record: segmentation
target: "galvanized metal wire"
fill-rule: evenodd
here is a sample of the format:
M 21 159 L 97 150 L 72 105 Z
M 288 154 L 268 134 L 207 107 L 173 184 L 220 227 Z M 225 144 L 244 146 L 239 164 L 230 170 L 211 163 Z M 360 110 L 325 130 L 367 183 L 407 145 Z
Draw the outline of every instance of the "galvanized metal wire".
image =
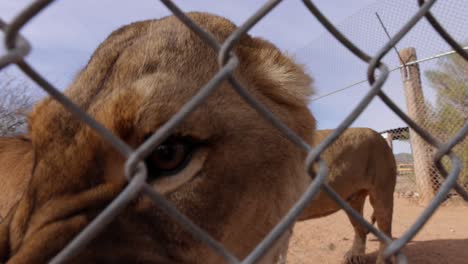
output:
M 368 64 L 367 80 L 371 86 L 369 91 L 330 136 L 313 148 L 291 130 L 247 91 L 232 74 L 238 65 L 238 59 L 231 52 L 242 34 L 247 32 L 282 1 L 270 0 L 249 18 L 221 44 L 210 33 L 203 30 L 170 0 L 161 0 L 180 20 L 213 48 L 218 53 L 219 71 L 210 81 L 165 124 L 135 150 L 129 146 L 81 109 L 52 85 L 24 60 L 30 50 L 30 43 L 20 35 L 22 27 L 36 15 L 47 7 L 54 0 L 38 0 L 29 5 L 8 24 L 0 20 L 0 29 L 5 32 L 5 54 L 0 54 L 0 70 L 11 64 L 15 64 L 28 76 L 53 98 L 59 102 L 77 118 L 88 125 L 117 150 L 127 158 L 125 169 L 125 174 L 129 184 L 83 231 L 50 261 L 54 263 L 65 263 L 87 245 L 118 213 L 126 205 L 137 195 L 142 194 L 147 196 L 161 209 L 189 231 L 196 238 L 203 242 L 228 263 L 254 263 L 264 256 L 276 241 L 291 227 L 303 210 L 321 189 L 326 193 L 347 212 L 379 239 L 386 244 L 385 257 L 395 256 L 399 263 L 407 263 L 406 257 L 401 253 L 401 249 L 410 241 L 429 219 L 444 200 L 450 190 L 455 187 L 462 166 L 459 158 L 450 150 L 468 135 L 468 124 L 448 142 L 441 143 L 404 113 L 381 89 L 390 71 L 381 59 L 424 17 L 448 44 L 467 61 L 468 54 L 444 29 L 429 11 L 437 0 L 418 0 L 419 10 L 374 56 L 370 55 L 360 49 L 334 26 L 310 0 L 303 0 L 304 5 L 319 22 L 341 43 L 356 56 Z M 162 196 L 145 183 L 147 173 L 143 161 L 147 155 L 170 135 L 172 131 L 212 93 L 216 90 L 222 81 L 228 81 L 236 92 L 253 108 L 296 145 L 308 154 L 305 163 L 306 170 L 312 173 L 312 166 L 316 163 L 319 168 L 307 190 L 279 223 L 256 247 L 245 259 L 239 260 L 206 232 L 183 215 Z M 446 179 L 434 198 L 411 227 L 397 240 L 388 237 L 367 221 L 357 212 L 325 182 L 328 175 L 327 165 L 321 159 L 321 155 L 353 122 L 377 96 L 412 129 L 431 145 L 438 149 L 434 162 L 440 166 L 442 157 L 448 156 L 452 162 L 450 172 L 443 173 Z M 468 194 L 461 188 L 454 189 L 468 202 Z M 376 71 L 380 72 L 376 78 Z

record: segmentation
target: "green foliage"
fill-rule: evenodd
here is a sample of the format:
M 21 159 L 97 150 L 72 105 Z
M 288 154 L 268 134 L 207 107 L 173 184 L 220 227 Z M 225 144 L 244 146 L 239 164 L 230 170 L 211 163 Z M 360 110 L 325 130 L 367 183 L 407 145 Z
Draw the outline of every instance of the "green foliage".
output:
M 441 59 L 438 64 L 438 69 L 425 71 L 424 74 L 431 86 L 436 91 L 436 99 L 435 104 L 429 106 L 430 115 L 428 115 L 427 126 L 430 132 L 439 139 L 445 142 L 454 136 L 464 125 L 468 123 L 468 62 L 456 53 Z M 462 159 L 463 167 L 460 178 L 460 183 L 468 184 L 468 138 L 466 138 L 454 148 L 454 152 Z M 450 170 L 450 162 L 446 159 L 442 162 L 446 168 Z

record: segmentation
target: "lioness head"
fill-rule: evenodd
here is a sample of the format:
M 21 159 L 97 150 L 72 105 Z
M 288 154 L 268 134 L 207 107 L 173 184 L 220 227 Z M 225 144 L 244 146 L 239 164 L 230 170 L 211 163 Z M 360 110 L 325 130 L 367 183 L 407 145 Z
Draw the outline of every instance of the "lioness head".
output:
M 227 80 L 199 107 L 145 160 L 148 171 L 148 183 L 167 198 L 175 207 L 219 241 L 240 258 L 246 256 L 288 210 L 305 188 L 308 178 L 304 166 L 305 154 L 248 105 L 230 86 Z M 114 32 L 98 47 L 89 62 L 65 92 L 70 99 L 135 149 L 172 116 L 214 76 L 219 69 L 216 52 L 175 17 L 167 17 L 162 19 L 133 23 Z M 72 116 L 63 106 L 51 98 L 47 98 L 36 106 L 30 118 L 30 135 L 37 160 L 31 182 L 25 195 L 0 228 L 0 261 L 9 260 L 13 263 L 45 262 L 55 255 L 107 205 L 125 187 L 124 166 L 125 159 L 105 140 L 86 125 Z M 150 263 L 219 263 L 219 258 L 142 194 L 121 214 L 83 251 L 74 258 L 75 262 Z M 243 35 L 234 51 L 241 62 L 234 75 L 251 93 L 287 125 L 306 140 L 311 141 L 315 127 L 315 122 L 307 107 L 307 97 L 312 93 L 311 80 L 300 67 L 267 41 Z M 236 28 L 230 21 L 217 16 L 200 13 L 190 13 L 192 19 L 222 43 Z

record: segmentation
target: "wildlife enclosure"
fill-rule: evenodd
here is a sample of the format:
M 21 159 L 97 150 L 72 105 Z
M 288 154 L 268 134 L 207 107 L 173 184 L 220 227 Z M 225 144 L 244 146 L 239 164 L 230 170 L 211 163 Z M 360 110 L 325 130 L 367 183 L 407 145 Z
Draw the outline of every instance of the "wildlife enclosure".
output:
M 440 142 L 447 142 L 468 123 L 468 64 L 433 28 L 429 21 L 421 20 L 381 59 L 389 65 L 390 73 L 383 89 L 386 93 L 408 116 Z M 400 173 L 398 190 L 427 201 L 434 196 L 443 183 L 441 173 L 433 161 L 436 150 L 414 131 L 404 120 L 400 119 L 391 111 L 387 111 L 384 103 L 374 100 L 352 126 L 370 127 L 380 132 L 393 148 Z M 356 59 L 341 44 L 337 43 L 332 34 L 326 33 L 307 45 L 296 51 L 296 57 L 305 64 L 311 74 L 320 71 L 341 75 L 339 79 L 331 76 L 314 76 L 320 93 L 312 100 L 312 108 L 331 113 L 341 119 L 346 118 L 346 112 L 338 113 L 333 109 L 338 105 L 346 110 L 358 104 L 369 88 L 369 84 L 365 76 L 367 65 Z M 376 53 L 412 17 L 417 10 L 414 2 L 401 0 L 380 0 L 366 7 L 337 24 L 337 28 L 357 45 L 372 54 Z M 468 10 L 468 3 L 462 1 L 450 0 L 435 3 L 431 11 L 439 22 L 460 44 L 461 51 L 468 51 L 468 23 L 465 15 Z M 468 139 L 465 137 L 452 149 L 459 157 L 464 168 L 468 168 Z M 468 170 L 462 169 L 458 181 L 461 189 L 468 190 Z M 340 123 L 324 120 L 325 126 L 329 128 L 337 127 Z M 441 164 L 450 171 L 450 161 L 445 157 Z M 313 63 L 316 57 L 327 57 L 320 63 Z M 449 196 L 458 196 L 454 191 Z M 340 102 L 347 102 L 343 106 Z
M 32 45 L 21 34 L 23 26 L 41 12 L 46 12 L 51 0 L 38 0 L 26 7 L 11 22 L 0 21 L 0 29 L 5 32 L 4 51 L 0 51 L 0 74 L 8 65 L 15 65 L 29 78 L 72 113 L 77 118 L 93 129 L 126 158 L 128 185 L 108 207 L 53 259 L 53 263 L 64 263 L 103 229 L 133 197 L 141 193 L 150 199 L 216 253 L 223 257 L 227 263 L 255 263 L 294 222 L 304 208 L 319 191 L 323 191 L 366 228 L 380 241 L 387 243 L 385 257 L 395 256 L 399 263 L 406 263 L 408 259 L 404 249 L 428 221 L 435 218 L 434 213 L 450 194 L 468 201 L 467 176 L 468 93 L 467 89 L 468 77 L 467 24 L 467 5 L 465 1 L 447 0 L 443 1 L 429 0 L 386 0 L 378 2 L 362 14 L 351 18 L 340 26 L 336 26 L 309 0 L 303 0 L 304 7 L 327 31 L 327 35 L 296 53 L 296 57 L 307 66 L 312 75 L 317 67 L 328 70 L 329 76 L 314 76 L 318 87 L 335 85 L 338 90 L 354 93 L 347 99 L 354 103 L 343 107 L 341 122 L 329 125 L 337 129 L 315 149 L 307 144 L 250 94 L 234 76 L 237 59 L 231 52 L 240 36 L 269 14 L 275 8 L 281 8 L 279 0 L 266 1 L 260 10 L 252 10 L 251 16 L 223 43 L 219 43 L 187 17 L 172 1 L 162 1 L 175 15 L 218 53 L 219 71 L 189 102 L 148 140 L 149 144 L 144 144 L 134 150 L 74 104 L 28 63 L 27 57 Z M 235 91 L 255 110 L 308 155 L 303 165 L 308 169 L 315 165 L 319 168 L 313 181 L 301 198 L 281 221 L 245 259 L 236 259 L 232 254 L 152 189 L 145 183 L 146 171 L 138 169 L 138 164 L 152 146 L 163 140 L 220 85 L 223 80 L 229 82 Z M 414 176 L 402 175 L 398 177 L 414 177 L 418 191 L 426 201 L 425 205 L 407 226 L 402 227 L 397 238 L 388 237 L 377 229 L 365 218 L 356 213 L 326 182 L 328 169 L 320 156 L 345 129 L 351 126 L 369 126 L 386 134 L 395 151 L 411 154 L 414 165 Z M 333 98 L 330 92 L 312 100 L 311 108 L 333 104 L 326 98 Z M 306 62 L 313 61 L 314 56 L 329 56 L 330 65 L 315 65 Z M 354 61 L 357 66 L 352 69 L 343 69 L 335 62 L 346 59 Z M 393 140 L 401 140 L 412 143 L 410 151 Z M 419 39 L 415 39 L 414 31 L 427 30 L 430 35 L 419 32 Z M 401 133 L 394 133 L 394 128 L 403 128 Z M 324 79 L 332 79 L 335 83 L 325 83 Z M 380 107 L 385 111 L 375 111 Z M 369 116 L 378 112 L 379 116 Z

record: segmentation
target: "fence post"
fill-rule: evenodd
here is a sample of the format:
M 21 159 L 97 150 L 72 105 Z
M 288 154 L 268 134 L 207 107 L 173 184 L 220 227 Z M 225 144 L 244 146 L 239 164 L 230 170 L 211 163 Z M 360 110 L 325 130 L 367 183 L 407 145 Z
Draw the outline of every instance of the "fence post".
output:
M 423 140 L 415 131 L 410 128 L 410 140 L 414 164 L 414 169 L 416 185 L 420 196 L 420 201 L 424 203 L 428 202 L 434 195 L 437 188 L 433 181 L 433 172 L 436 171 L 435 166 L 432 161 L 433 152 L 432 147 Z M 422 125 L 425 123 L 427 115 L 427 111 L 421 84 L 421 78 L 418 64 L 414 64 L 401 68 L 401 73 L 404 86 L 404 91 L 406 99 L 407 113 L 417 124 Z M 410 47 L 400 51 L 400 57 L 403 61 L 403 64 L 417 60 L 416 52 L 415 48 Z

